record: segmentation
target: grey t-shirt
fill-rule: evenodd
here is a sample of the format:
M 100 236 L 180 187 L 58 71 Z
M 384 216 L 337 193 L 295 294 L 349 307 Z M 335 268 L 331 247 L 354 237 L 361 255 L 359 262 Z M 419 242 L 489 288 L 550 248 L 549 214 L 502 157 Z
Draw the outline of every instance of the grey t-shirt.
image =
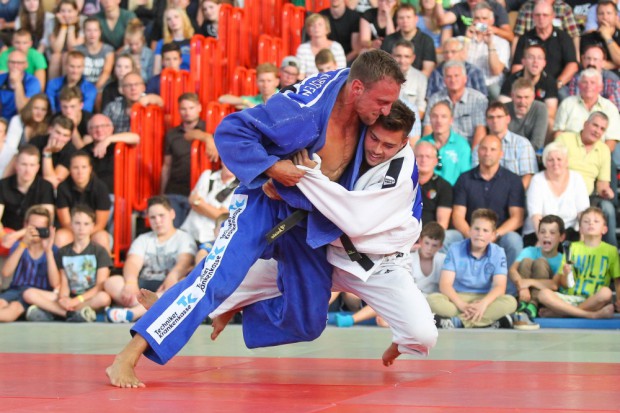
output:
M 523 119 L 518 119 L 516 116 L 513 102 L 508 103 L 507 106 L 511 119 L 508 129 L 514 133 L 526 137 L 532 144 L 536 151 L 544 147 L 545 139 L 547 131 L 548 119 L 548 115 L 546 105 L 543 103 L 538 101 L 534 101 L 529 111 Z
M 105 59 L 108 54 L 114 53 L 114 49 L 109 45 L 104 43 L 103 46 L 97 54 L 90 54 L 85 44 L 74 47 L 75 49 L 85 55 L 85 59 L 84 78 L 91 83 L 96 84 L 102 72 L 105 63 Z
M 170 270 L 176 265 L 179 254 L 187 253 L 195 256 L 196 250 L 196 243 L 190 235 L 181 230 L 177 230 L 173 236 L 163 243 L 157 242 L 157 235 L 153 232 L 146 233 L 141 235 L 132 243 L 128 254 L 134 254 L 143 257 L 144 262 L 138 278 L 145 280 L 150 280 L 163 281 Z

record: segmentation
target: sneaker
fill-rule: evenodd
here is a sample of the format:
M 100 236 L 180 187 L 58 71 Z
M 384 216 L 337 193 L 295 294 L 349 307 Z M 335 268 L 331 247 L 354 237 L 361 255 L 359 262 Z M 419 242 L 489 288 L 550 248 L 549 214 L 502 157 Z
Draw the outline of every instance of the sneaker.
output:
M 536 330 L 540 328 L 540 325 L 532 321 L 526 313 L 522 312 L 518 312 L 513 315 L 513 321 L 514 329 L 530 331 L 531 330 Z
M 437 328 L 444 329 L 452 329 L 456 328 L 451 318 L 449 317 L 443 317 L 436 315 L 434 317 Z
M 39 322 L 46 322 L 53 321 L 54 317 L 52 313 L 41 309 L 35 305 L 32 305 L 28 307 L 26 314 L 26 318 L 28 321 Z
M 352 316 L 351 315 L 343 314 L 336 314 L 336 325 L 339 327 L 352 327 L 354 324 L 354 320 Z
M 495 328 L 512 329 L 513 327 L 513 321 L 511 316 L 509 315 L 505 315 L 488 326 L 490 328 Z
M 123 308 L 106 308 L 106 314 L 107 320 L 112 323 L 130 323 L 133 319 L 133 312 L 127 309 Z
M 81 323 L 82 322 L 94 322 L 96 319 L 96 313 L 90 306 L 86 306 L 81 309 L 77 311 L 71 311 L 67 312 L 67 316 L 66 321 L 69 322 Z

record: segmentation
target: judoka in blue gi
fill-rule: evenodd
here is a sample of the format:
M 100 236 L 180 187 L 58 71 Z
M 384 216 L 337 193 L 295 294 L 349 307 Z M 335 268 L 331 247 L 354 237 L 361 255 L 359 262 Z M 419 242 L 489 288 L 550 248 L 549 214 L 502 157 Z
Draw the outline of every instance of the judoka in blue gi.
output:
M 242 182 L 232 199 L 230 217 L 222 229 L 210 255 L 182 281 L 166 293 L 132 328 L 134 337 L 106 371 L 112 385 L 120 387 L 141 387 L 145 385 L 135 376 L 135 366 L 141 354 L 163 365 L 182 348 L 203 320 L 225 302 L 238 287 L 254 262 L 260 258 L 276 258 L 278 262 L 278 286 L 283 295 L 253 304 L 244 310 L 244 338 L 249 348 L 316 339 L 325 327 L 325 315 L 331 287 L 331 268 L 326 259 L 325 245 L 342 235 L 341 231 L 318 212 L 311 212 L 306 221 L 288 231 L 269 246 L 265 234 L 296 208 L 311 210 L 311 203 L 294 187 L 305 173 L 287 159 L 302 148 L 319 154 L 322 160 L 321 171 L 329 178 L 351 190 L 359 171 L 356 167 L 346 168 L 354 157 L 364 153 L 357 145 L 366 125 L 373 124 L 381 114 L 387 115 L 405 79 L 393 58 L 378 49 L 361 54 L 351 68 L 317 75 L 270 99 L 266 104 L 231 115 L 223 120 L 216 132 L 215 138 L 222 160 Z M 269 177 L 278 185 L 278 192 L 286 202 L 271 200 L 262 190 Z

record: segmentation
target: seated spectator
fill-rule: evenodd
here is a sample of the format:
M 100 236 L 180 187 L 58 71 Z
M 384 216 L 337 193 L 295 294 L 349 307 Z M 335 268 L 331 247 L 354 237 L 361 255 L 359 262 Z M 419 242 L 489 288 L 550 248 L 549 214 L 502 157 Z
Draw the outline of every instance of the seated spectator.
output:
M 292 85 L 298 82 L 299 78 L 300 70 L 300 66 L 301 64 L 298 58 L 294 56 L 286 56 L 282 61 L 279 71 L 279 89 L 282 89 Z
M 0 8 L 0 20 L 2 23 L 0 26 L 0 30 L 3 32 L 2 37 L 11 33 L 4 33 L 7 32 L 12 32 L 15 28 L 15 22 L 17 18 L 20 6 L 20 0 L 9 0 L 1 3 L 3 7 Z
M 162 69 L 162 49 L 163 45 L 172 42 L 178 44 L 181 50 L 182 60 L 181 69 L 190 71 L 190 40 L 194 33 L 194 30 L 187 14 L 182 8 L 176 7 L 169 7 L 164 14 L 164 20 L 166 23 L 164 26 L 163 39 L 157 42 L 155 49 L 155 53 L 153 67 L 153 75 L 159 74 Z
M 502 143 L 502 156 L 500 162 L 501 166 L 521 177 L 524 188 L 527 190 L 533 175 L 538 172 L 538 168 L 536 156 L 534 149 L 530 142 L 522 136 L 513 133 L 508 128 L 511 119 L 508 111 L 502 102 L 492 102 L 486 110 L 486 117 L 489 133 L 499 138 Z M 477 148 L 474 148 L 472 155 L 472 167 L 479 164 Z
M 415 106 L 420 112 L 422 117 L 426 110 L 427 77 L 419 70 L 413 67 L 412 65 L 416 57 L 413 44 L 409 41 L 404 39 L 395 43 L 392 49 L 392 55 L 399 65 L 401 72 L 405 75 L 406 81 L 401 87 L 401 92 L 399 98 L 403 101 Z
M 346 58 L 344 50 L 340 44 L 327 38 L 331 30 L 328 19 L 325 16 L 315 13 L 306 18 L 304 28 L 310 40 L 299 45 L 296 52 L 296 56 L 300 62 L 300 79 L 314 75 L 318 73 L 318 69 L 315 64 L 315 56 L 321 49 L 327 49 L 331 50 L 335 57 L 337 62 L 338 68 L 342 68 L 346 67 Z
M 0 177 L 5 177 L 14 174 L 13 159 L 16 154 L 17 154 L 19 141 L 18 142 L 19 136 L 11 137 L 7 138 L 8 123 L 6 119 L 0 117 Z
M 33 75 L 26 73 L 27 63 L 25 54 L 18 50 L 14 50 L 9 54 L 8 67 L 8 73 L 0 73 L 0 116 L 8 120 L 22 110 L 32 96 L 41 92 L 41 85 L 37 79 Z
M 593 45 L 600 46 L 604 53 L 605 60 L 604 65 L 605 69 L 616 70 L 620 67 L 620 30 L 618 27 L 618 13 L 616 3 L 610 0 L 602 0 L 595 6 L 597 9 L 596 14 L 597 26 L 593 31 L 583 34 L 580 44 L 580 49 L 582 56 L 588 48 Z
M 519 12 L 514 29 L 514 33 L 517 41 L 536 26 L 536 21 L 537 17 L 546 19 L 550 18 L 554 20 L 554 26 L 566 33 L 572 38 L 576 50 L 578 50 L 580 33 L 579 28 L 575 19 L 572 8 L 565 2 L 561 0 L 555 0 L 551 2 L 547 2 L 551 7 L 551 11 L 546 10 L 542 12 L 543 15 L 536 16 L 535 6 L 539 3 L 535 0 L 527 0 L 519 10 Z
M 445 228 L 436 222 L 431 221 L 425 224 L 420 234 L 419 247 L 417 250 L 411 252 L 412 272 L 414 280 L 421 292 L 426 296 L 439 292 L 439 284 L 442 268 L 446 257 L 444 253 L 438 251 L 443 247 L 443 241 L 445 237 Z
M 257 105 L 265 103 L 271 96 L 278 92 L 277 86 L 278 82 L 277 76 L 278 70 L 272 63 L 264 63 L 257 66 L 256 70 L 257 84 L 259 93 L 254 96 L 236 96 L 228 94 L 220 96 L 219 102 L 229 104 L 240 110 L 253 107 Z
M 56 202 L 56 212 L 58 219 L 59 228 L 56 234 L 55 245 L 62 246 L 67 245 L 73 241 L 71 214 L 71 209 L 79 205 L 86 206 L 94 212 L 94 226 L 90 235 L 93 242 L 101 246 L 109 253 L 110 245 L 110 234 L 105 230 L 109 218 L 111 206 L 109 194 L 106 184 L 93 174 L 92 160 L 86 152 L 80 150 L 72 154 L 70 161 L 70 175 L 58 186 Z
M 11 247 L 10 254 L 2 267 L 1 273 L 4 278 L 12 278 L 9 288 L 0 294 L 0 322 L 10 322 L 18 320 L 24 313 L 28 306 L 23 298 L 23 293 L 27 290 L 31 289 L 35 291 L 51 291 L 59 287 L 60 281 L 54 258 L 56 249 L 53 243 L 54 228 L 51 224 L 51 215 L 47 208 L 40 206 L 33 206 L 26 211 L 26 219 L 23 223 L 25 229 L 23 238 Z
M 103 285 L 109 276 L 112 261 L 107 251 L 99 245 L 91 241 L 90 236 L 93 230 L 95 217 L 95 213 L 86 206 L 75 206 L 71 213 L 71 226 L 74 241 L 70 244 L 60 248 L 56 254 L 56 265 L 60 273 L 60 287 L 58 292 L 35 290 L 31 289 L 24 292 L 24 300 L 31 305 L 27 311 L 26 318 L 30 321 L 52 321 L 55 316 L 63 318 L 68 322 L 94 322 L 96 318 L 96 312 L 110 305 L 111 299 L 103 290 Z
M 590 68 L 583 71 L 580 76 L 578 81 L 579 89 L 579 96 L 570 96 L 563 100 L 558 110 L 553 129 L 556 137 L 564 132 L 570 131 L 571 132 L 579 133 L 588 117 L 595 112 L 601 112 L 608 116 L 608 125 L 604 134 L 601 140 L 613 151 L 618 140 L 620 140 L 620 115 L 616 106 L 610 101 L 599 95 L 603 87 L 601 73 L 595 69 Z
M 94 114 L 88 123 L 88 133 L 84 140 L 86 144 L 82 149 L 90 155 L 92 160 L 94 173 L 98 178 L 104 182 L 110 194 L 114 194 L 114 155 L 115 143 L 120 142 L 132 146 L 139 144 L 140 137 L 137 133 L 127 132 L 114 134 L 114 128 L 110 119 L 104 115 L 100 114 Z
M 185 93 L 178 98 L 179 110 L 181 117 L 181 124 L 167 132 L 164 145 L 164 161 L 161 174 L 161 193 L 166 195 L 175 212 L 175 219 L 174 224 L 176 228 L 180 227 L 192 208 L 188 198 L 191 191 L 190 180 L 191 158 L 190 154 L 192 141 L 196 139 L 204 141 L 210 141 L 210 145 L 213 146 L 213 136 L 205 132 L 206 128 L 205 122 L 199 118 L 202 108 L 197 95 L 193 93 Z
M 582 176 L 577 171 L 569 170 L 568 149 L 563 143 L 556 141 L 547 145 L 543 151 L 542 160 L 545 170 L 535 174 L 526 193 L 527 217 L 523 230 L 525 245 L 534 245 L 537 240 L 535 236 L 538 232 L 540 222 L 543 217 L 552 214 L 561 217 L 567 238 L 572 241 L 579 239 L 578 226 L 578 218 L 582 211 L 590 206 L 589 194 Z
M 131 72 L 122 79 L 121 86 L 121 95 L 111 102 L 106 105 L 102 113 L 109 117 L 112 121 L 115 133 L 128 132 L 130 129 L 130 117 L 129 112 L 131 108 L 135 103 L 139 103 L 145 107 L 151 104 L 163 107 L 163 100 L 159 95 L 151 94 L 145 94 L 145 84 L 140 74 L 136 72 Z
M 451 105 L 446 101 L 439 101 L 431 108 L 430 117 L 431 133 L 423 137 L 421 141 L 426 141 L 431 143 L 437 148 L 438 156 L 440 160 L 435 168 L 435 174 L 446 180 L 449 184 L 453 186 L 461 174 L 471 169 L 471 147 L 465 138 L 452 130 L 453 119 Z
M 441 52 L 443 40 L 452 36 L 452 31 L 450 26 L 442 26 L 439 22 L 435 13 L 436 1 L 426 0 L 419 0 L 416 9 L 419 15 L 417 22 L 417 28 L 432 39 L 437 54 Z
M 511 120 L 509 124 L 508 129 L 512 132 L 525 137 L 528 139 L 536 151 L 542 150 L 545 144 L 547 132 L 549 128 L 547 106 L 543 103 L 535 99 L 535 90 L 534 85 L 529 79 L 521 78 L 515 81 L 511 89 L 511 100 L 506 104 Z
M 448 182 L 441 177 L 434 173 L 438 163 L 437 154 L 437 150 L 432 143 L 422 140 L 415 145 L 414 151 L 418 168 L 418 181 L 421 186 L 423 199 L 422 223 L 437 222 L 445 229 L 449 227 L 452 208 L 452 188 Z
M 125 30 L 129 22 L 136 17 L 135 13 L 124 9 L 120 9 L 120 0 L 101 0 L 101 10 L 95 16 L 100 22 L 100 26 L 102 30 L 102 41 L 112 46 L 114 50 L 121 48 L 123 44 Z
M 74 50 L 81 53 L 85 56 L 84 65 L 84 76 L 87 81 L 93 83 L 100 92 L 108 82 L 110 78 L 114 64 L 114 49 L 109 45 L 102 42 L 102 34 L 101 23 L 96 17 L 89 17 L 84 22 L 83 26 L 85 40 L 82 45 L 76 46 Z
M 198 33 L 206 37 L 218 38 L 218 25 L 220 8 L 221 4 L 220 0 L 202 0 L 200 3 L 200 9 L 202 13 L 203 21 L 200 26 Z
M 540 304 L 546 307 L 539 310 L 540 317 L 578 317 L 594 319 L 610 318 L 614 316 L 613 294 L 610 288 L 611 280 L 614 280 L 616 291 L 620 290 L 620 267 L 617 248 L 602 241 L 603 236 L 608 230 L 603 212 L 598 208 L 590 207 L 580 216 L 580 232 L 584 240 L 571 243 L 570 255 L 563 258 L 560 268 L 553 279 L 555 285 L 553 289 L 545 288 L 540 291 L 538 297 Z M 616 298 L 616 307 L 620 307 L 620 298 Z
M 597 4 L 593 4 L 588 10 L 585 25 L 583 29 L 583 33 L 587 33 L 597 29 L 598 27 L 598 16 L 597 18 L 598 9 Z M 616 10 L 617 10 L 616 15 L 620 18 L 620 5 L 618 5 L 616 1 L 612 0 L 615 4 Z
M 460 61 L 465 65 L 467 77 L 467 87 L 478 91 L 487 97 L 488 92 L 484 76 L 482 70 L 466 61 L 466 50 L 461 40 L 457 38 L 449 38 L 444 41 L 442 50 L 443 54 L 443 60 L 433 71 L 429 79 L 426 95 L 427 100 L 434 94 L 445 89 L 445 84 L 443 74 L 443 70 L 444 64 L 450 61 Z
M 45 71 L 48 67 L 45 56 L 33 48 L 32 35 L 25 29 L 21 29 L 14 33 L 11 42 L 12 46 L 0 54 L 0 73 L 10 72 L 10 60 L 16 60 L 11 58 L 12 51 L 18 50 L 23 53 L 26 57 L 27 64 L 24 66 L 20 64 L 19 67 L 23 69 L 26 73 L 35 77 L 39 83 L 40 90 L 45 90 L 47 76 Z
M 41 135 L 33 138 L 30 143 L 40 151 L 41 155 L 41 168 L 39 173 L 56 188 L 69 174 L 70 156 L 77 150 L 71 141 L 71 136 L 74 129 L 74 124 L 71 119 L 63 115 L 59 115 L 52 120 L 47 135 Z
M 509 315 L 514 312 L 517 306 L 515 298 L 507 293 L 507 274 L 506 257 L 501 247 L 494 243 L 497 219 L 497 213 L 488 209 L 478 209 L 472 213 L 468 239 L 450 245 L 442 270 L 439 283 L 439 293 L 430 294 L 427 299 L 435 316 L 437 327 L 445 329 L 483 327 L 512 328 L 512 319 Z
M 552 6 L 546 2 L 538 2 L 534 8 L 534 28 L 527 32 L 519 38 L 513 56 L 513 65 L 511 71 L 514 73 L 524 68 L 521 64 L 525 49 L 528 45 L 539 44 L 544 47 L 546 54 L 546 62 L 545 71 L 549 76 L 557 81 L 557 89 L 560 89 L 571 80 L 578 69 L 575 46 L 566 32 L 553 26 L 553 22 L 555 17 Z M 574 41 L 579 42 L 578 30 Z
M 113 304 L 122 307 L 113 307 L 106 311 L 109 322 L 117 323 L 137 321 L 147 310 L 138 301 L 138 297 L 142 288 L 155 292 L 159 296 L 172 287 L 187 274 L 192 267 L 194 257 L 196 250 L 196 245 L 192 237 L 183 231 L 177 230 L 173 225 L 174 211 L 165 196 L 157 196 L 148 199 L 147 215 L 151 224 L 152 231 L 137 237 L 133 242 L 128 252 L 123 271 L 123 276 L 112 276 L 105 284 L 105 290 L 112 298 Z
M 54 29 L 49 40 L 49 48 L 47 52 L 49 63 L 49 74 L 50 78 L 60 77 L 63 72 L 62 67 L 67 52 L 74 50 L 75 47 L 84 43 L 84 33 L 82 29 L 82 22 L 86 17 L 80 15 L 79 9 L 75 0 L 60 0 L 58 4 Z
M 316 54 L 315 59 L 315 65 L 317 68 L 319 73 L 323 73 L 339 69 L 334 55 L 330 49 L 322 49 Z
M 562 142 L 568 149 L 568 168 L 579 173 L 584 180 L 590 199 L 590 205 L 599 206 L 604 212 L 608 227 L 612 229 L 605 234 L 604 241 L 612 245 L 617 245 L 615 230 L 616 226 L 616 211 L 613 201 L 615 194 L 611 187 L 611 153 L 608 146 L 603 143 L 602 139 L 609 123 L 607 115 L 601 112 L 593 112 L 588 118 L 584 124 L 581 132 L 565 132 L 556 137 L 556 142 Z
M 465 36 L 467 29 L 473 22 L 473 9 L 480 2 L 476 0 L 470 0 L 454 4 L 450 10 L 445 11 L 441 3 L 437 3 L 435 10 L 436 16 L 440 25 L 452 25 L 452 31 L 451 35 L 455 36 Z M 492 0 L 488 2 L 493 11 L 494 19 L 493 26 L 489 28 L 492 30 L 493 34 L 497 35 L 510 42 L 514 40 L 514 35 L 512 29 L 509 24 L 508 15 L 505 8 L 500 4 Z
M 522 60 L 522 69 L 510 75 L 502 85 L 500 101 L 507 102 L 511 101 L 510 94 L 512 85 L 519 79 L 525 79 L 529 81 L 534 85 L 535 91 L 534 95 L 536 100 L 544 103 L 546 107 L 548 116 L 548 125 L 553 125 L 558 106 L 558 94 L 557 81 L 545 72 L 546 62 L 546 51 L 540 44 L 533 44 L 525 47 Z
M 25 235 L 26 230 L 22 224 L 27 221 L 25 214 L 28 209 L 36 205 L 47 208 L 49 217 L 54 217 L 54 189 L 50 183 L 46 181 L 37 174 L 40 167 L 40 151 L 32 145 L 24 145 L 19 151 L 16 158 L 15 167 L 16 174 L 0 180 L 0 215 L 1 219 L 0 236 L 4 247 L 9 248 Z
M 417 17 L 415 9 L 412 5 L 404 4 L 398 7 L 396 14 L 397 24 L 399 30 L 385 37 L 380 48 L 391 54 L 395 44 L 401 40 L 406 40 L 413 43 L 416 52 L 415 59 L 412 66 L 422 72 L 425 76 L 429 77 L 436 66 L 437 60 L 434 45 L 432 39 L 421 31 L 417 29 Z
M 438 102 L 444 100 L 450 103 L 454 119 L 453 127 L 454 131 L 466 138 L 472 147 L 475 147 L 486 134 L 484 115 L 488 102 L 486 96 L 475 90 L 466 87 L 467 79 L 465 66 L 462 62 L 454 61 L 450 61 L 443 66 L 444 81 L 447 89 L 433 94 L 428 101 L 428 106 L 432 107 Z M 423 135 L 427 135 L 431 133 L 430 116 L 427 111 L 424 121 Z
M 154 59 L 154 53 L 146 44 L 145 31 L 145 27 L 139 19 L 135 19 L 131 21 L 126 29 L 124 39 L 124 46 L 120 52 L 132 56 L 145 82 L 147 82 L 151 77 L 153 73 Z
M 125 54 L 121 54 L 116 57 L 114 63 L 113 75 L 110 81 L 105 86 L 102 91 L 101 108 L 105 108 L 112 101 L 121 96 L 121 80 L 128 74 L 132 72 L 137 72 L 137 67 L 132 57 Z
M 376 8 L 372 3 L 366 10 L 360 11 L 360 28 L 359 26 L 361 51 L 373 48 L 377 49 L 381 48 L 383 39 L 387 36 L 395 32 L 397 27 L 395 15 L 399 2 L 396 0 L 378 0 Z
M 20 5 L 18 17 L 15 21 L 15 31 L 23 28 L 31 33 L 33 42 L 33 47 L 42 54 L 49 45 L 49 38 L 53 30 L 55 15 L 45 10 L 45 5 L 43 1 L 39 0 L 22 0 Z
M 162 64 L 163 68 L 168 68 L 177 71 L 181 70 L 181 65 L 182 61 L 181 50 L 177 43 L 172 42 L 163 45 L 161 50 L 162 58 Z M 161 91 L 161 73 L 150 78 L 146 86 L 146 93 L 160 95 Z
M 479 145 L 478 150 L 479 165 L 459 177 L 454 188 L 452 222 L 455 229 L 447 231 L 445 244 L 449 247 L 453 242 L 462 240 L 469 234 L 472 223 L 472 214 L 476 209 L 485 208 L 493 210 L 498 217 L 497 222 L 497 227 L 492 240 L 505 250 L 508 266 L 512 265 L 516 257 L 523 248 L 523 241 L 519 232 L 524 222 L 525 192 L 521 180 L 517 175 L 505 168 L 500 166 L 500 161 L 502 157 L 501 140 L 493 135 L 487 135 Z M 514 286 L 508 283 L 508 292 L 513 294 Z
M 540 219 L 540 223 L 537 231 L 538 245 L 526 247 L 519 255 L 509 270 L 509 277 L 518 288 L 518 304 L 517 311 L 514 315 L 514 328 L 521 330 L 534 330 L 541 327 L 532 321 L 538 315 L 538 291 L 545 288 L 556 288 L 552 279 L 558 271 L 562 262 L 563 254 L 557 251 L 565 236 L 564 223 L 561 218 L 555 215 L 546 215 Z
M 610 100 L 616 107 L 620 109 L 620 78 L 615 72 L 604 69 L 605 59 L 605 53 L 601 45 L 590 45 L 581 55 L 581 66 L 585 69 L 595 69 L 602 75 L 603 89 L 600 94 L 603 97 Z M 571 96 L 579 95 L 579 79 L 584 70 L 581 70 L 561 91 Z
M 213 245 L 211 242 L 206 242 L 199 245 L 196 254 L 194 261 L 194 265 L 198 265 L 205 258 L 209 255 L 212 249 Z M 220 215 L 215 219 L 214 224 L 213 239 L 217 239 L 221 228 L 231 215 L 227 212 Z M 338 297 L 340 293 L 332 292 L 332 296 L 334 299 Z M 350 295 L 354 297 L 352 294 L 344 293 Z M 330 304 L 333 302 L 330 298 Z
M 60 111 L 60 100 L 59 96 L 62 89 L 66 87 L 77 87 L 81 92 L 83 103 L 83 109 L 89 112 L 93 112 L 97 95 L 97 87 L 93 84 L 84 78 L 85 56 L 80 52 L 76 51 L 72 51 L 67 53 L 64 66 L 65 76 L 52 79 L 48 82 L 46 93 L 49 98 L 51 105 L 51 112 L 56 113 Z
M 495 34 L 489 29 L 493 27 L 494 20 L 492 7 L 487 3 L 483 1 L 475 6 L 473 10 L 473 24 L 469 26 L 465 34 L 466 38 L 469 39 L 467 51 L 467 61 L 472 64 L 482 69 L 488 91 L 489 99 L 496 99 L 500 93 L 500 87 L 504 77 L 503 72 L 508 67 L 510 59 L 510 45 L 508 41 Z
M 360 24 L 360 14 L 356 12 L 348 7 L 346 1 L 340 0 L 330 0 L 330 7 L 322 10 L 319 13 L 327 18 L 330 26 L 332 30 L 328 37 L 329 39 L 337 42 L 342 46 L 348 63 L 352 62 L 358 55 L 361 49 L 359 32 Z
M 190 195 L 188 200 L 191 207 L 190 211 L 180 228 L 192 236 L 197 243 L 203 244 L 208 243 L 212 245 L 215 240 L 215 223 L 217 218 L 228 212 L 231 198 L 233 193 L 239 182 L 226 166 L 222 164 L 222 168 L 217 171 L 206 170 L 201 175 Z
M 89 121 L 92 116 L 91 112 L 84 110 L 84 102 L 81 90 L 77 87 L 71 87 L 65 86 L 60 92 L 58 99 L 60 103 L 60 113 L 73 121 L 74 127 L 71 138 L 73 144 L 77 149 L 81 149 L 84 145 L 83 136 L 87 135 L 87 126 Z

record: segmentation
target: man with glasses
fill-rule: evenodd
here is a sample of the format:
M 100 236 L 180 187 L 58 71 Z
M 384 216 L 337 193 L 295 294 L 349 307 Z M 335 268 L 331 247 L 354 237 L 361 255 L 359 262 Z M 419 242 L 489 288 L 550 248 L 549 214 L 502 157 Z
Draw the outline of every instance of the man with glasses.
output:
M 20 111 L 27 103 L 32 96 L 41 92 L 41 86 L 37 78 L 30 74 L 26 73 L 27 65 L 26 55 L 21 50 L 14 50 L 9 54 L 8 63 L 8 72 L 0 75 L 0 116 L 6 119 L 10 119 Z
M 300 65 L 300 61 L 294 56 L 286 56 L 283 60 L 281 65 L 279 69 L 279 77 L 280 81 L 279 85 L 279 89 L 283 89 L 296 83 L 299 81 Z
M 533 175 L 538 172 L 538 166 L 535 152 L 531 143 L 524 137 L 514 133 L 508 129 L 511 119 L 509 112 L 505 105 L 500 102 L 493 102 L 488 107 L 486 113 L 486 120 L 490 134 L 497 136 L 501 141 L 503 154 L 500 161 L 500 165 L 521 177 L 524 189 L 527 190 Z M 472 155 L 472 164 L 474 167 L 478 165 L 479 161 L 477 148 L 474 148 Z
M 107 105 L 103 110 L 103 114 L 110 118 L 114 126 L 114 133 L 128 132 L 130 129 L 130 114 L 131 108 L 135 103 L 139 103 L 143 106 L 147 106 L 151 104 L 157 105 L 163 108 L 163 101 L 160 96 L 153 94 L 145 94 L 145 84 L 140 74 L 136 72 L 129 72 L 121 81 L 121 95 Z

